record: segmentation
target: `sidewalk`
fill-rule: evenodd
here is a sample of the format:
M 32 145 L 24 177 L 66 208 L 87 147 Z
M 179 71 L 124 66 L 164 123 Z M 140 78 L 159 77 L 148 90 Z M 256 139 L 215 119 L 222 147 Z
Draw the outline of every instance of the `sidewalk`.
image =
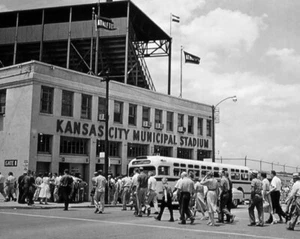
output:
M 64 203 L 60 203 L 48 202 L 48 205 L 40 204 L 37 200 L 34 205 L 30 206 L 29 206 L 26 204 L 20 204 L 17 202 L 12 201 L 6 202 L 3 201 L 5 200 L 0 199 L 0 209 L 51 209 L 64 208 Z M 92 203 L 90 202 L 82 202 L 80 203 L 71 203 L 69 204 L 69 208 L 94 208 L 94 206 L 90 204 Z M 105 207 L 122 207 L 121 203 L 116 205 L 105 205 Z

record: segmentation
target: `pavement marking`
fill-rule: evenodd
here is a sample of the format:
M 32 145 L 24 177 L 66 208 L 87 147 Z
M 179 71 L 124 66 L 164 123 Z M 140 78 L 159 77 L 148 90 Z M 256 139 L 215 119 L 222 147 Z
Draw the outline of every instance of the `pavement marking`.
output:
M 14 213 L 8 212 L 0 212 L 0 214 L 14 215 L 32 217 L 44 218 L 59 219 L 65 219 L 77 221 L 94 222 L 100 222 L 110 224 L 126 225 L 131 226 L 135 226 L 153 228 L 165 229 L 169 229 L 181 231 L 197 232 L 216 234 L 232 236 L 236 236 L 254 238 L 275 239 L 285 239 L 281 237 L 279 238 L 271 236 L 265 236 L 253 235 L 241 233 L 228 232 L 220 231 L 214 231 L 195 229 L 190 228 L 190 227 L 186 228 L 182 228 L 166 226 L 152 225 L 146 224 L 142 224 L 123 222 L 108 221 L 92 219 L 78 218 L 63 217 L 55 216 L 49 216 L 33 214 Z

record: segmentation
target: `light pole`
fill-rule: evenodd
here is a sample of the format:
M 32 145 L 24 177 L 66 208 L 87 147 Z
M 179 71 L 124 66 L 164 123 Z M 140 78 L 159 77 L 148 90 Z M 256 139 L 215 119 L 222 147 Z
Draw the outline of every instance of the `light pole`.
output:
M 109 161 L 109 142 L 108 138 L 109 116 L 109 88 L 110 74 L 110 70 L 109 68 L 106 72 L 106 75 L 105 75 L 103 80 L 101 80 L 106 82 L 106 98 L 105 123 L 105 152 L 104 169 L 104 175 L 106 179 L 108 179 Z M 108 193 L 105 193 L 105 202 L 108 202 Z
M 223 102 L 229 99 L 232 99 L 234 103 L 235 102 L 237 101 L 237 97 L 236 96 L 233 96 L 225 98 L 218 103 L 214 106 L 213 104 L 212 107 L 212 162 L 215 162 L 215 110 L 219 104 L 220 105 Z

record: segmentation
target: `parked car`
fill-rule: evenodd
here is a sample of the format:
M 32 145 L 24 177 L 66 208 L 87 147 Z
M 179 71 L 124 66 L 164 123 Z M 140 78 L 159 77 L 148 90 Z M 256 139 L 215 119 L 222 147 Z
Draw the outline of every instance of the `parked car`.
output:
M 235 188 L 232 188 L 232 205 L 235 209 L 240 203 L 241 205 L 244 201 L 244 193 L 241 191 Z

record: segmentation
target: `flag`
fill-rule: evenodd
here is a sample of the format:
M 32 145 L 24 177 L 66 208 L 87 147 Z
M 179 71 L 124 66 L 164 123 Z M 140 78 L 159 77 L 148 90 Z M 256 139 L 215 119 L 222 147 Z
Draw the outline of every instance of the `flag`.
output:
M 172 21 L 179 23 L 180 21 L 180 17 L 175 15 L 171 14 L 172 17 Z
M 115 29 L 113 21 L 109 18 L 99 16 L 99 17 L 95 14 L 96 25 L 97 29 L 102 28 L 108 30 L 116 30 L 116 27 Z
M 187 63 L 200 64 L 200 57 L 193 55 L 184 51 L 185 59 L 185 63 Z

